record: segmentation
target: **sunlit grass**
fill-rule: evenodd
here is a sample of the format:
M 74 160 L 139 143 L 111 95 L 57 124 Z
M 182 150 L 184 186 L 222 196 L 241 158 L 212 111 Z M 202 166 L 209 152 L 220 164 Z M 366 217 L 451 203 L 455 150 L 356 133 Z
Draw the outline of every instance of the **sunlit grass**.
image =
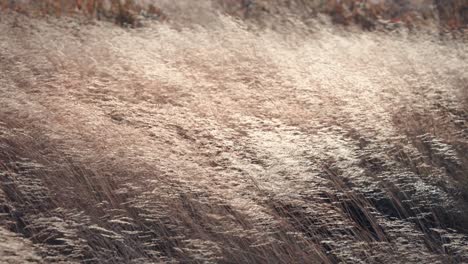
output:
M 278 30 L 253 28 L 241 21 L 215 13 L 205 14 L 207 5 L 181 1 L 169 13 L 179 12 L 183 20 L 149 24 L 143 28 L 131 30 L 105 22 L 88 23 L 72 18 L 30 18 L 10 14 L 2 17 L 0 28 L 0 224 L 7 241 L 0 240 L 0 251 L 7 245 L 23 244 L 21 251 L 31 253 L 30 261 L 40 257 L 43 262 L 134 263 L 170 262 L 191 263 L 462 263 L 467 261 L 468 204 L 467 162 L 467 44 L 459 41 L 445 41 L 426 33 L 347 32 L 333 26 L 320 24 L 306 33 L 302 24 L 291 24 L 287 34 Z M 160 1 L 163 8 L 171 3 Z M 14 237 L 14 232 L 27 240 Z

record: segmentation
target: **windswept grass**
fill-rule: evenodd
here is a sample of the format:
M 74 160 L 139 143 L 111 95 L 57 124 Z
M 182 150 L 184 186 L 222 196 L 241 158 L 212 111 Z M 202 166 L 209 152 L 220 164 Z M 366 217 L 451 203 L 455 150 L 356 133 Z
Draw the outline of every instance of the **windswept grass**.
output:
M 160 5 L 170 15 L 178 12 L 180 16 L 164 23 L 150 23 L 144 28 L 129 30 L 101 20 L 91 24 L 67 17 L 44 19 L 6 14 L 0 23 L 0 227 L 0 262 L 85 263 L 464 263 L 468 261 L 468 170 L 467 45 L 461 41 L 442 41 L 436 36 L 420 33 L 347 32 L 333 26 L 316 23 L 305 29 L 303 24 L 293 20 L 287 30 L 257 29 L 241 21 L 213 12 L 207 2 L 178 1 L 176 5 L 161 0 Z M 11 254 L 12 246 L 20 253 Z

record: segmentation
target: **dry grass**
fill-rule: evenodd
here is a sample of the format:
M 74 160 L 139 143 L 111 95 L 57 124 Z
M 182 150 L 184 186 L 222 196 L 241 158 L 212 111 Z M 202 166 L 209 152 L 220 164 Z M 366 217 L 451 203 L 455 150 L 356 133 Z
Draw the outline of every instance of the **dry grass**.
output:
M 4 12 L 12 10 L 16 12 L 35 17 L 54 16 L 58 17 L 62 16 L 77 15 L 81 17 L 87 17 L 93 19 L 114 21 L 118 25 L 123 26 L 140 27 L 143 19 L 148 18 L 161 21 L 167 19 L 166 15 L 156 6 L 152 3 L 147 1 L 131 0 L 120 1 L 100 0 L 42 0 L 38 1 L 26 0 L 15 1 L 5 0 L 0 0 L 0 9 Z
M 160 1 L 159 5 L 171 17 L 171 21 L 133 30 L 116 27 L 108 22 L 83 23 L 72 17 L 42 19 L 6 14 L 0 22 L 0 225 L 0 254 L 0 262 L 165 263 L 463 263 L 468 261 L 468 172 L 467 44 L 460 41 L 442 41 L 436 36 L 419 33 L 346 32 L 332 26 L 318 24 L 305 30 L 303 24 L 293 21 L 286 25 L 288 34 L 268 29 L 257 30 L 243 22 L 215 13 L 209 1 Z M 29 254 L 11 254 L 11 248 Z
M 212 0 L 227 13 L 272 28 L 281 28 L 282 24 L 291 24 L 291 20 L 297 18 L 309 26 L 317 22 L 317 18 L 328 17 L 335 25 L 358 26 L 365 30 L 393 30 L 397 28 L 406 28 L 419 31 L 436 29 L 442 32 L 450 32 L 457 35 L 466 34 L 468 23 L 468 2 L 461 0 L 365 0 L 310 0 L 306 1 L 298 0 L 291 1 L 287 0 L 245 0 L 241 1 L 229 0 Z

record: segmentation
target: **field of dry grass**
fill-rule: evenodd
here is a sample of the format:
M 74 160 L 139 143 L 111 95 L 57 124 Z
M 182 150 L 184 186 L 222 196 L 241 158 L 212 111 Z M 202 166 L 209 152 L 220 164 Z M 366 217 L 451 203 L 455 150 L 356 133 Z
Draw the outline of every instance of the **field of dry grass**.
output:
M 250 23 L 217 13 L 210 1 L 166 1 L 158 3 L 170 20 L 146 22 L 144 27 L 133 29 L 119 27 L 110 22 L 85 20 L 69 16 L 41 18 L 5 12 L 0 20 L 0 263 L 468 263 L 468 45 L 461 40 L 443 40 L 437 35 L 403 30 L 395 32 L 345 30 L 322 21 L 310 21 L 306 26 L 298 20 L 287 21 L 281 29 L 257 28 Z

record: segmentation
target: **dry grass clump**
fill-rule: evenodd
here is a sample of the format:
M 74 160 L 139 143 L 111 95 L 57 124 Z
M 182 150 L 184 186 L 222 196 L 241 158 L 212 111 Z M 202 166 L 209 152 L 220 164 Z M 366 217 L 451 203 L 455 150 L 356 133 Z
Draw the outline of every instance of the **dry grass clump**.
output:
M 11 252 L 11 246 L 29 254 L 0 254 L 0 261 L 21 262 L 24 255 L 32 262 L 57 263 L 463 263 L 468 261 L 467 139 L 467 44 L 461 41 L 442 41 L 436 36 L 419 33 L 346 32 L 331 26 L 316 26 L 313 32 L 307 32 L 301 23 L 290 21 L 287 31 L 249 28 L 248 24 L 220 14 L 205 13 L 211 1 L 180 1 L 176 4 L 160 1 L 161 7 L 170 14 L 179 12 L 180 17 L 162 24 L 151 23 L 138 30 L 126 30 L 104 21 L 77 26 L 74 19 L 59 18 L 46 20 L 6 14 L 0 22 L 0 158 L 0 235 L 0 252 Z
M 159 20 L 164 20 L 167 18 L 160 8 L 151 3 L 146 3 L 142 1 L 127 0 L 123 1 L 95 0 L 73 0 L 69 1 L 55 0 L 46 0 L 34 1 L 28 0 L 18 1 L 0 0 L 0 10 L 4 11 L 11 10 L 28 15 L 38 16 L 51 15 L 58 16 L 76 14 L 83 15 L 87 17 L 114 21 L 117 25 L 136 27 L 141 26 L 143 18 L 149 18 Z
M 468 6 L 466 1 L 455 0 L 445 1 L 421 0 L 377 0 L 367 1 L 345 0 L 329 0 L 325 1 L 317 0 L 306 1 L 262 0 L 234 1 L 230 0 L 215 0 L 216 4 L 221 6 L 227 13 L 245 18 L 269 27 L 281 27 L 283 23 L 290 24 L 292 20 L 297 19 L 307 24 L 314 23 L 323 15 L 329 16 L 334 24 L 349 26 L 357 25 L 366 30 L 393 30 L 397 28 L 422 29 L 437 29 L 444 31 L 454 32 L 459 31 L 464 32 L 468 24 Z

